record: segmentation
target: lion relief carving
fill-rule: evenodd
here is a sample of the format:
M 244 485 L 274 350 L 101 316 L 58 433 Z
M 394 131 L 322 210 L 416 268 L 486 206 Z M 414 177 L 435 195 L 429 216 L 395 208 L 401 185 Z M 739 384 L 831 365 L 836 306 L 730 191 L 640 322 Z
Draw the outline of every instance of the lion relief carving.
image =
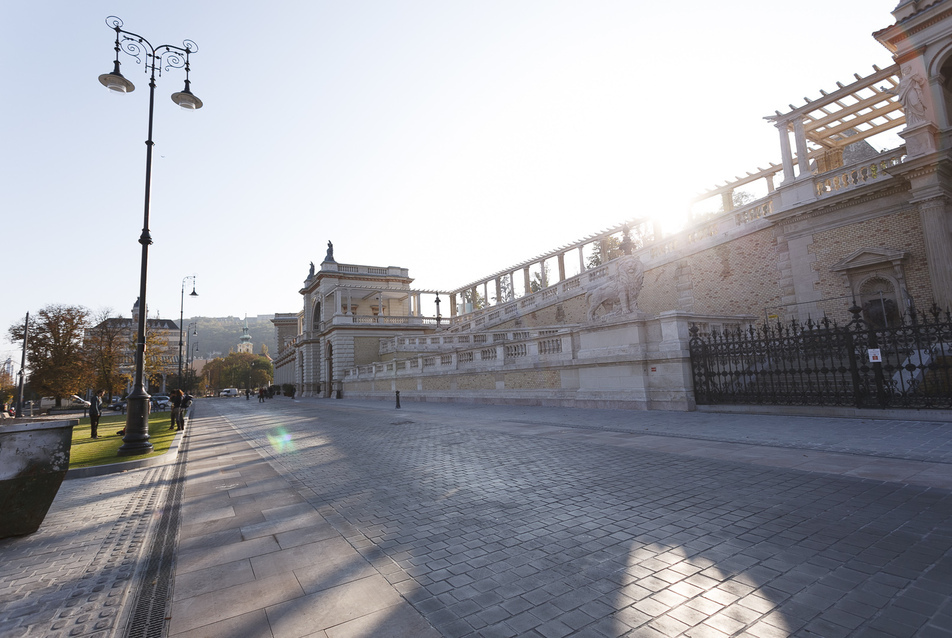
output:
M 636 301 L 643 286 L 645 272 L 644 265 L 637 256 L 628 255 L 619 259 L 615 273 L 609 280 L 591 289 L 586 295 L 586 301 L 588 305 L 588 321 L 596 321 L 596 311 L 605 306 L 611 309 L 603 312 L 600 316 L 620 314 L 640 314 Z

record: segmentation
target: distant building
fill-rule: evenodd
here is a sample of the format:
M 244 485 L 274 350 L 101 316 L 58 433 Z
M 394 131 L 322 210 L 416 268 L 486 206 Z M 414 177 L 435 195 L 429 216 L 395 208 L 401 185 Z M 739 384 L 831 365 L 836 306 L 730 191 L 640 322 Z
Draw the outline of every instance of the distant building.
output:
M 180 326 L 172 319 L 146 319 L 146 330 L 152 341 L 152 350 L 147 356 L 155 355 L 158 359 L 160 381 L 153 383 L 149 391 L 157 390 L 165 393 L 168 376 L 176 373 L 178 362 L 177 344 Z M 84 331 L 84 339 L 89 339 L 97 334 L 118 334 L 123 348 L 120 360 L 120 373 L 128 377 L 126 392 L 131 392 L 134 384 L 136 339 L 139 317 L 139 300 L 137 299 L 132 309 L 132 318 L 117 317 L 106 319 L 95 326 Z M 158 348 L 159 352 L 153 352 Z
M 244 353 L 253 354 L 253 347 L 252 338 L 249 333 L 248 325 L 246 316 L 244 323 L 242 336 L 240 337 L 237 349 L 237 353 Z

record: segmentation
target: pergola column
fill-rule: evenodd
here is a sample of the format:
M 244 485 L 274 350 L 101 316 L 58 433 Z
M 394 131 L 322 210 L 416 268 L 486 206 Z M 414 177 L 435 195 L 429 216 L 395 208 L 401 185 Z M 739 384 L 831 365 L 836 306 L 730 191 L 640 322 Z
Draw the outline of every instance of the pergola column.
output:
M 566 278 L 566 274 L 564 257 L 564 253 L 559 253 L 557 258 L 559 274 L 559 281 L 564 281 Z
M 797 118 L 794 122 L 794 130 L 799 169 L 799 178 L 803 178 L 810 175 L 809 158 L 809 152 L 807 146 L 806 137 L 802 118 Z
M 780 121 L 777 125 L 780 134 L 781 154 L 784 177 L 784 181 L 791 181 L 795 178 L 789 134 L 788 121 Z

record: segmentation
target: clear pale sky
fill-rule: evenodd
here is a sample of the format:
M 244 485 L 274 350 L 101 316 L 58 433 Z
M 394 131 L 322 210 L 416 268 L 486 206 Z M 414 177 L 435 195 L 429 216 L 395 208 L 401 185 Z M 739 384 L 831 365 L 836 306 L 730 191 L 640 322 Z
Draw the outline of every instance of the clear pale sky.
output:
M 893 23 L 890 13 L 899 0 L 819 1 L 742 0 L 663 2 L 576 0 L 201 1 L 189 3 L 20 0 L 6 3 L 0 15 L 0 83 L 6 96 L 0 103 L 0 201 L 3 223 L 4 302 L 0 305 L 0 361 L 20 353 L 5 337 L 9 326 L 49 304 L 74 304 L 128 315 L 138 294 L 149 78 L 135 59 L 121 54 L 122 73 L 137 86 L 129 95 L 112 95 L 96 77 L 112 70 L 114 35 L 104 21 L 111 14 L 156 46 L 193 39 L 192 90 L 206 105 L 199 112 L 183 112 L 168 97 L 183 87 L 184 72 L 173 68 L 157 80 L 148 295 L 149 314 L 178 320 L 182 279 L 195 273 L 199 297 L 185 300 L 185 316 L 250 316 L 300 310 L 300 288 L 311 260 L 319 264 L 331 239 L 338 262 L 409 268 L 417 288 L 448 290 L 641 214 L 680 217 L 692 195 L 780 158 L 777 130 L 762 118 L 873 70 L 891 64 L 891 56 L 870 34 Z

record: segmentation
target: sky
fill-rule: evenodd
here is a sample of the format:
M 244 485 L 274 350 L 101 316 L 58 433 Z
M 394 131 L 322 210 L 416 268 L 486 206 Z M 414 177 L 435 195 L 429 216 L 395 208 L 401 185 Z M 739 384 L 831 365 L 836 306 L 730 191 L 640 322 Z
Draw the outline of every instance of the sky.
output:
M 178 320 L 184 278 L 194 275 L 197 297 L 190 297 L 192 279 L 185 282 L 184 317 L 259 315 L 298 311 L 310 261 L 320 264 L 331 240 L 339 263 L 408 267 L 416 289 L 449 290 L 630 219 L 651 216 L 668 221 L 682 217 L 695 194 L 780 159 L 778 132 L 763 117 L 788 108 L 893 61 L 871 33 L 890 25 L 897 0 L 821 1 L 742 0 L 662 2 L 599 0 L 297 0 L 167 3 L 85 0 L 13 0 L 0 9 L 0 85 L 7 90 L 0 106 L 0 201 L 4 232 L 5 295 L 0 308 L 0 359 L 19 359 L 19 347 L 6 338 L 9 326 L 49 304 L 77 305 L 128 317 L 139 292 L 149 77 L 132 56 L 120 54 L 122 73 L 137 86 L 129 95 L 112 94 L 96 78 L 113 70 L 115 32 L 104 21 L 113 14 L 155 46 L 192 40 L 191 89 L 205 104 L 198 112 L 182 111 L 169 97 L 185 85 L 182 69 L 165 69 L 156 82 L 148 287 L 148 314 Z

